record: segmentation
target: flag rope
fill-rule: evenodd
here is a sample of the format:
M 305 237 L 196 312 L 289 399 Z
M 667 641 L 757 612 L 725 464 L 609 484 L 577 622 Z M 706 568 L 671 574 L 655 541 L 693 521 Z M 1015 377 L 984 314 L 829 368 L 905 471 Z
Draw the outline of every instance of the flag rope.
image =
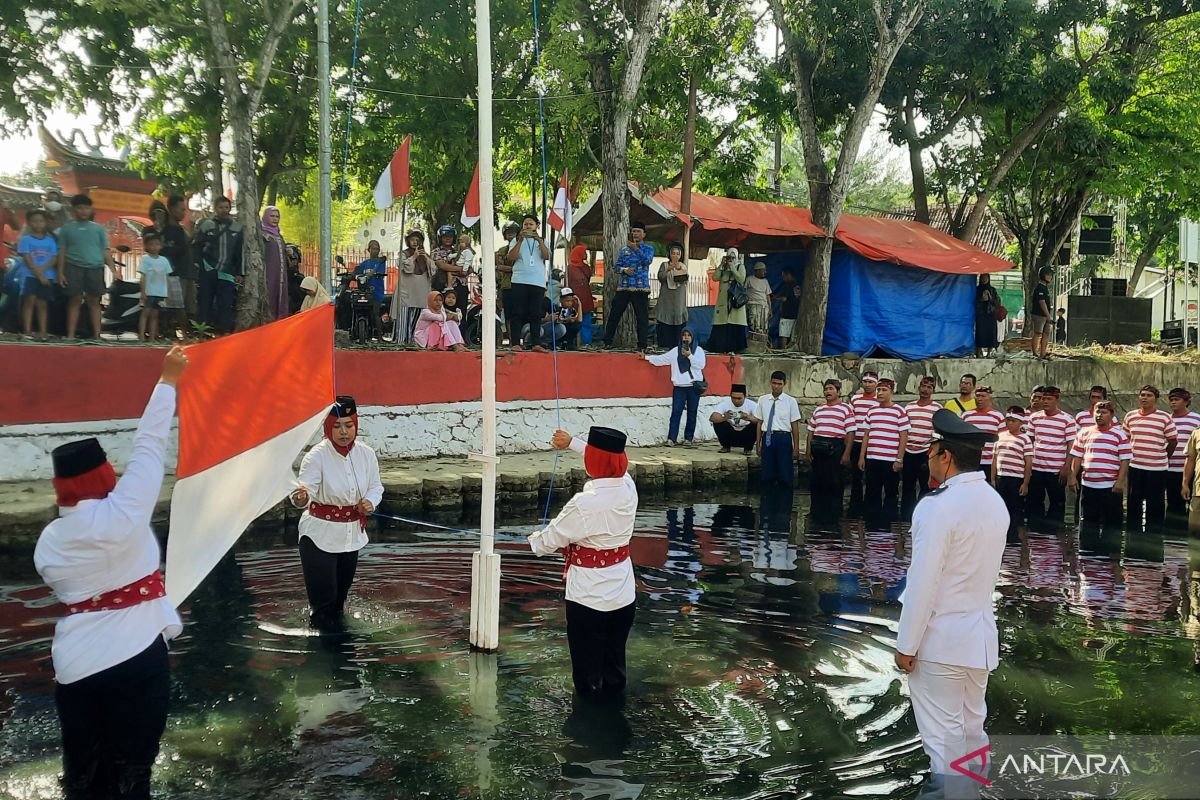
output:
M 347 99 L 343 143 L 343 162 L 341 168 L 341 177 L 338 195 L 341 202 L 339 213 L 337 239 L 340 240 L 344 230 L 344 221 L 346 210 L 347 188 L 347 172 L 350 149 L 352 117 L 353 108 L 356 102 L 357 84 L 357 65 L 359 50 L 362 11 L 361 0 L 355 0 L 355 16 L 350 75 L 349 95 Z M 330 291 L 332 296 L 332 287 L 327 287 Z

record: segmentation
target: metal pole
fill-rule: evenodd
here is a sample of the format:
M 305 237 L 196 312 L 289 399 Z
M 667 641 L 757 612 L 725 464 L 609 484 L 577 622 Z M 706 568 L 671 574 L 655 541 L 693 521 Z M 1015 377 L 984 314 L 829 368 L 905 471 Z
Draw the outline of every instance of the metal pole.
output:
M 499 459 L 496 454 L 496 339 L 495 321 L 497 294 L 493 213 L 493 164 L 491 35 L 489 0 L 476 0 L 476 36 L 478 71 L 478 92 L 480 239 L 483 262 L 482 359 L 482 453 L 472 456 L 483 464 L 480 527 L 480 549 L 474 553 L 472 563 L 472 594 L 470 644 L 476 649 L 489 651 L 498 649 L 500 566 L 500 555 L 494 551 L 495 507 L 496 483 Z
M 329 15 L 328 0 L 318 0 L 318 24 L 317 33 L 319 100 L 319 213 L 320 217 L 319 250 L 320 280 L 327 288 L 332 286 L 332 266 L 331 262 L 332 240 L 331 125 L 329 67 Z

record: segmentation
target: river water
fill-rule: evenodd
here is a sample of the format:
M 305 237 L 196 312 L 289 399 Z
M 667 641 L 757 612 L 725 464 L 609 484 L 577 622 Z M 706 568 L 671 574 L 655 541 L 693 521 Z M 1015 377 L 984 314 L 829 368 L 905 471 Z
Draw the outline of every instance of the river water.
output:
M 909 549 L 907 530 L 867 531 L 856 520 L 821 529 L 808 523 L 804 494 L 643 500 L 633 547 L 639 586 L 637 617 L 629 645 L 630 690 L 621 708 L 573 704 L 561 601 L 561 559 L 532 557 L 521 537 L 535 521 L 515 520 L 498 537 L 503 559 L 501 653 L 472 655 L 466 644 L 472 540 L 463 534 L 407 526 L 375 531 L 360 560 L 349 634 L 338 638 L 309 636 L 294 520 L 249 533 L 185 607 L 185 631 L 172 647 L 173 705 L 155 778 L 156 798 L 582 798 L 674 798 L 913 797 L 927 767 L 892 651 Z M 988 686 L 990 733 L 1197 733 L 1200 729 L 1196 553 L 1183 536 L 1063 530 L 1011 534 L 997 596 L 1002 662 Z M 57 799 L 58 739 L 49 648 L 56 608 L 24 556 L 0 562 L 0 797 Z

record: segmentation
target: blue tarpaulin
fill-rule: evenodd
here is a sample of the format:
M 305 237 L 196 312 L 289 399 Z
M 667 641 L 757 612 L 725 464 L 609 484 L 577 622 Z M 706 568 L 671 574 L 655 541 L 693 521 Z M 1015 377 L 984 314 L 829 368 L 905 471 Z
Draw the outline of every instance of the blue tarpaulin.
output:
M 977 277 L 973 275 L 958 275 L 873 261 L 844 248 L 835 248 L 831 260 L 830 288 L 823 351 L 826 356 L 850 352 L 865 355 L 888 355 L 910 361 L 941 356 L 969 356 L 974 350 L 974 300 Z M 778 287 L 786 267 L 802 282 L 806 255 L 803 251 L 748 258 L 748 265 L 761 261 L 768 266 L 768 279 L 773 287 Z

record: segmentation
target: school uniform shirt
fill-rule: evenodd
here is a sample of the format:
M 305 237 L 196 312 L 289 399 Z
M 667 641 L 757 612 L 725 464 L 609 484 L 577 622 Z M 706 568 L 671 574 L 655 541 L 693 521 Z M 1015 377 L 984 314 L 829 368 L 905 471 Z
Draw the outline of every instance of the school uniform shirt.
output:
M 546 527 L 528 537 L 531 549 L 537 555 L 547 555 L 573 544 L 592 549 L 607 550 L 627 546 L 632 538 L 638 502 L 638 493 L 633 479 L 628 473 L 618 478 L 590 479 Z M 635 601 L 635 584 L 632 560 L 626 559 L 616 564 L 594 568 L 571 566 L 566 575 L 565 599 L 602 612 L 614 611 L 626 607 Z M 583 454 L 585 442 L 575 437 L 571 443 L 571 450 Z
M 871 460 L 894 462 L 899 458 L 900 437 L 902 433 L 910 431 L 911 425 L 904 408 L 894 403 L 886 407 L 880 405 L 867 412 L 865 423 L 865 433 L 869 433 L 865 458 Z
M 837 402 L 832 404 L 825 403 L 818 406 L 813 411 L 808 423 L 809 430 L 814 437 L 819 437 L 844 439 L 847 433 L 853 433 L 857 429 L 854 410 L 847 402 Z
M 339 506 L 353 506 L 366 499 L 377 509 L 383 493 L 377 456 L 372 448 L 357 439 L 346 457 L 339 454 L 330 440 L 324 439 L 307 453 L 302 462 L 299 474 L 299 483 L 307 490 L 310 502 Z M 321 550 L 328 553 L 339 553 L 360 550 L 367 542 L 366 533 L 359 521 L 342 522 L 318 519 L 310 514 L 306 508 L 299 522 L 299 537 L 307 537 Z
M 170 262 L 163 256 L 143 255 L 139 267 L 138 272 L 144 276 L 144 292 L 149 297 L 168 297 L 167 277 L 173 273 Z
M 1022 433 L 1014 435 L 1005 430 L 999 433 L 998 439 L 994 444 L 994 454 L 997 477 L 1007 477 L 1024 479 L 1026 458 L 1033 456 L 1033 440 L 1028 434 Z
M 1194 412 L 1189 412 L 1181 416 L 1171 417 L 1176 429 L 1176 447 L 1169 459 L 1169 471 L 1183 473 L 1186 459 L 1186 446 L 1193 431 L 1200 427 L 1200 413 Z
M 713 413 L 724 414 L 729 411 L 740 412 L 739 416 L 727 421 L 735 431 L 741 431 L 751 425 L 757 409 L 757 402 L 748 398 L 744 399 L 741 406 L 735 406 L 731 398 L 726 397 L 714 408 Z
M 865 431 L 866 413 L 880 404 L 876 396 L 867 397 L 861 391 L 852 396 L 850 404 L 854 412 L 856 428 L 855 435 L 855 441 L 861 444 Z
M 932 417 L 935 412 L 942 407 L 939 403 L 930 401 L 926 406 L 914 401 L 906 405 L 904 409 L 910 423 L 910 429 L 905 451 L 913 454 L 926 453 L 929 449 L 934 431 L 932 423 Z
M 1125 415 L 1124 426 L 1130 436 L 1132 447 L 1131 467 L 1145 471 L 1164 471 L 1168 469 L 1167 443 L 1176 441 L 1177 431 L 1172 416 L 1163 410 L 1155 409 L 1144 415 L 1139 408 Z
M 1061 411 L 1052 416 L 1046 414 L 1044 410 L 1033 413 L 1030 417 L 1027 429 L 1034 438 L 1034 456 L 1033 467 L 1034 471 L 1059 472 L 1065 464 L 1071 442 L 1075 439 L 1078 431 L 1072 416 Z
M 962 415 L 962 419 L 985 432 L 998 435 L 1005 427 L 1005 415 L 994 407 L 985 411 L 975 408 Z M 989 441 L 984 447 L 981 458 L 980 465 L 986 467 L 992 464 L 995 444 Z
M 703 379 L 703 370 L 706 364 L 706 355 L 701 347 L 695 345 L 689 358 L 691 367 L 689 371 L 680 371 L 678 363 L 679 350 L 677 346 L 665 353 L 647 356 L 646 361 L 655 366 L 670 366 L 671 370 L 672 385 L 678 387 L 691 387 L 694 381 Z
M 1081 433 L 1075 441 L 1071 451 L 1071 457 L 1082 459 L 1082 485 L 1088 488 L 1109 489 L 1114 486 L 1119 476 L 1121 464 L 1130 460 L 1132 455 L 1130 436 L 1118 426 L 1112 426 L 1106 431 L 1102 431 L 1094 425 Z
M 999 649 L 992 597 L 1002 562 L 1010 517 L 1004 502 L 979 471 L 957 474 L 919 501 L 913 514 L 911 560 L 901 601 L 903 605 L 896 645 L 898 653 L 917 656 L 921 661 L 988 670 L 998 667 Z
M 791 433 L 793 422 L 799 423 L 803 421 L 797 401 L 790 395 L 783 393 L 776 399 L 773 394 L 769 393 L 760 397 L 757 402 L 756 417 L 762 422 L 764 435 L 767 431 L 766 423 L 771 414 L 772 407 L 774 410 L 771 431 L 778 432 Z
M 161 567 L 161 549 L 149 523 L 162 487 L 167 439 L 175 409 L 176 389 L 161 383 L 155 387 L 138 426 L 129 465 L 111 493 L 105 498 L 80 501 L 76 506 L 59 508 L 60 516 L 45 527 L 35 547 L 34 566 L 61 603 L 71 605 L 126 586 L 148 576 Z M 74 683 L 130 659 L 148 648 L 159 635 L 168 641 L 182 631 L 182 622 L 168 596 L 121 609 L 91 611 L 65 616 L 57 622 L 51 652 L 57 683 Z

